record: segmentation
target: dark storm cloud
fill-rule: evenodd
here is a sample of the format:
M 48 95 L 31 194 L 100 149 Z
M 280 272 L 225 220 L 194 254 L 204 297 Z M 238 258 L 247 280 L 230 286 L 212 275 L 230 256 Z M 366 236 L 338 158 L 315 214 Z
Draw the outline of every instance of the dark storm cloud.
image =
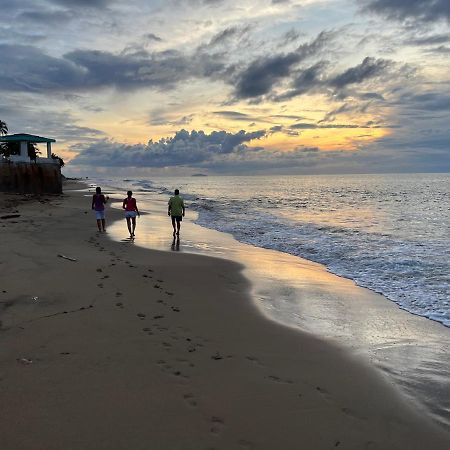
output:
M 113 85 L 122 88 L 130 89 L 145 86 L 162 87 L 171 85 L 188 76 L 189 68 L 189 63 L 187 59 L 177 52 L 166 52 L 157 54 L 119 55 L 107 52 L 84 50 L 76 50 L 65 55 L 65 58 L 86 71 L 85 82 L 94 87 Z
M 77 165 L 88 165 L 95 164 L 100 166 L 141 167 L 164 167 L 188 165 L 192 166 L 201 165 L 227 156 L 245 151 L 252 151 L 246 146 L 247 142 L 259 139 L 267 133 L 263 130 L 248 133 L 243 130 L 235 134 L 222 131 L 215 131 L 209 134 L 202 131 L 192 131 L 180 130 L 171 138 L 164 138 L 157 142 L 150 141 L 147 145 L 142 144 L 134 145 L 120 144 L 105 140 L 87 147 L 80 152 L 71 163 Z
M 390 63 L 389 61 L 381 59 L 377 59 L 370 57 L 366 57 L 360 65 L 351 68 L 339 75 L 328 81 L 328 84 L 337 88 L 343 88 L 349 85 L 362 83 L 368 79 L 373 78 L 381 74 L 389 67 Z
M 324 78 L 324 70 L 327 65 L 325 62 L 320 62 L 310 67 L 296 72 L 295 77 L 291 84 L 292 88 L 282 94 L 278 95 L 273 98 L 276 101 L 282 101 L 313 91 L 326 84 Z
M 0 44 L 0 53 L 2 56 L 2 69 L 0 73 L 0 89 L 14 91 L 34 91 L 58 89 L 67 86 L 71 87 L 81 85 L 85 75 L 81 67 L 77 67 L 70 61 L 49 56 L 32 46 Z
M 235 87 L 235 97 L 242 99 L 248 99 L 262 96 L 270 93 L 275 85 L 279 82 L 290 77 L 294 71 L 297 64 L 311 56 L 316 55 L 326 44 L 330 39 L 330 33 L 322 32 L 312 42 L 300 45 L 295 51 L 286 54 L 282 54 L 260 58 L 252 62 L 242 71 L 238 75 L 234 81 Z
M 186 80 L 192 77 L 203 77 L 210 76 L 223 67 L 212 58 L 189 58 L 175 51 L 149 53 L 143 50 L 133 53 L 114 54 L 109 52 L 86 50 L 77 50 L 66 54 L 60 58 L 49 56 L 33 46 L 0 44 L 0 53 L 2 57 L 2 70 L 0 74 L 0 89 L 16 91 L 41 91 L 71 89 L 76 90 L 86 90 L 95 88 L 114 87 L 130 90 L 142 87 L 152 87 L 159 89 L 170 87 L 182 80 Z
M 349 95 L 346 89 L 348 86 L 361 84 L 386 74 L 395 66 L 391 61 L 366 57 L 361 64 L 350 68 L 336 75 L 331 75 L 327 73 L 330 63 L 321 61 L 307 68 L 295 70 L 294 77 L 289 87 L 285 92 L 271 96 L 271 99 L 278 102 L 288 100 L 294 97 L 306 94 L 311 94 L 320 92 L 328 95 L 332 94 L 334 98 L 343 100 Z M 384 96 L 375 92 L 362 93 L 360 94 L 353 92 L 351 94 L 365 100 L 377 99 L 382 100 Z
M 449 0 L 365 0 L 364 9 L 365 11 L 374 12 L 382 15 L 387 18 L 396 20 L 415 19 L 423 21 L 434 21 L 442 19 L 450 23 L 450 4 Z

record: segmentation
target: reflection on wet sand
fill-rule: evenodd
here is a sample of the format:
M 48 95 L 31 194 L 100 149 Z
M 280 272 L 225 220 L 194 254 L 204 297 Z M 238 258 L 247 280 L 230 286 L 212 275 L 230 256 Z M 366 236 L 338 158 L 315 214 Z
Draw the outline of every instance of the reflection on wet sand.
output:
M 179 251 L 180 249 L 180 240 L 179 236 L 177 237 L 173 237 L 172 245 L 171 246 L 171 250 L 174 251 Z

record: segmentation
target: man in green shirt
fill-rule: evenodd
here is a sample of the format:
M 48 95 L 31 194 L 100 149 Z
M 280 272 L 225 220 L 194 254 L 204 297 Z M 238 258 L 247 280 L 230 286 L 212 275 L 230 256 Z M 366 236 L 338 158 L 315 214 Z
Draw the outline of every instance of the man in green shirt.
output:
M 173 229 L 173 236 L 179 236 L 181 221 L 185 214 L 185 209 L 184 202 L 183 198 L 179 196 L 179 190 L 175 188 L 174 196 L 170 197 L 168 204 L 168 214 L 171 218 Z

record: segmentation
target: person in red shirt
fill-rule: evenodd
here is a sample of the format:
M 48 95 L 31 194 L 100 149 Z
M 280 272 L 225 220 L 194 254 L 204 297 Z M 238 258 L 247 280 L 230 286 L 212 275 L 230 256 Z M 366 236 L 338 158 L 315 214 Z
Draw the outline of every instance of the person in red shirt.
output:
M 127 191 L 127 197 L 123 201 L 123 208 L 125 211 L 125 216 L 127 223 L 127 225 L 131 238 L 135 237 L 136 220 L 136 216 L 140 217 L 140 214 L 137 205 L 136 199 L 132 197 L 132 191 Z

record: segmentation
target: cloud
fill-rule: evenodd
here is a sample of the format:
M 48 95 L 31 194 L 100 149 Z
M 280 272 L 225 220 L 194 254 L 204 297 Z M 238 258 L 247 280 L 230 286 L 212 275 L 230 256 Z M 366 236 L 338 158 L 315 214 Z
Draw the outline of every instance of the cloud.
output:
M 232 26 L 228 27 L 214 35 L 211 39 L 208 45 L 210 47 L 221 45 L 226 45 L 230 40 L 235 39 L 240 39 L 250 30 L 250 26 Z
M 206 56 L 200 59 L 187 57 L 176 51 L 168 51 L 149 53 L 142 50 L 136 53 L 128 53 L 116 54 L 110 52 L 89 50 L 75 50 L 64 55 L 60 58 L 47 55 L 36 47 L 24 45 L 0 44 L 0 53 L 2 57 L 2 70 L 0 74 L 0 89 L 6 90 L 19 91 L 85 90 L 109 87 L 131 90 L 143 87 L 161 89 L 166 89 L 183 80 L 184 81 L 192 77 L 203 77 L 210 76 L 222 69 L 222 65 L 213 59 Z
M 115 3 L 115 0 L 48 0 L 53 4 L 62 6 L 70 8 L 104 8 Z
M 148 33 L 143 36 L 147 41 L 154 41 L 161 42 L 163 39 L 153 33 Z
M 450 35 L 446 34 L 437 34 L 439 35 L 435 35 L 410 39 L 405 40 L 404 44 L 406 45 L 423 46 L 435 45 L 440 44 L 444 44 L 450 42 Z
M 228 155 L 251 151 L 245 143 L 259 139 L 267 133 L 263 130 L 252 132 L 241 131 L 233 134 L 223 131 L 214 131 L 208 134 L 203 131 L 194 131 L 189 132 L 183 129 L 177 132 L 170 138 L 164 138 L 157 142 L 150 141 L 147 145 L 142 144 L 132 145 L 121 144 L 106 140 L 101 140 L 94 144 L 86 147 L 75 157 L 71 164 L 78 165 L 96 165 L 104 167 L 147 167 L 194 166 L 200 166 L 210 163 L 215 160 L 220 160 Z
M 348 95 L 346 88 L 352 85 L 362 84 L 383 75 L 387 74 L 389 69 L 394 68 L 394 63 L 388 60 L 366 57 L 361 63 L 342 72 L 336 75 L 326 73 L 331 63 L 321 61 L 309 67 L 297 70 L 294 74 L 294 78 L 291 82 L 288 89 L 281 93 L 271 96 L 271 99 L 278 102 L 288 100 L 294 97 L 306 94 L 323 93 L 327 95 L 331 95 L 336 98 L 345 99 Z M 384 99 L 381 94 L 374 92 L 357 94 L 362 100 L 377 99 Z M 353 91 L 352 95 L 356 95 Z
M 301 123 L 297 123 L 299 124 L 294 124 L 289 127 L 292 129 L 299 130 L 299 129 L 303 130 L 312 129 L 344 129 L 349 128 L 347 129 L 364 128 L 371 128 L 371 127 L 367 125 L 347 124 L 319 124 Z
M 447 0 L 365 0 L 363 10 L 376 13 L 393 20 L 399 20 L 412 19 L 429 22 L 440 20 L 445 20 L 450 23 L 450 2 Z
M 235 85 L 235 97 L 241 99 L 248 99 L 262 96 L 271 92 L 274 87 L 281 81 L 290 77 L 294 70 L 296 65 L 307 58 L 317 54 L 331 38 L 331 34 L 326 32 L 322 32 L 311 42 L 300 45 L 295 51 L 285 54 L 280 54 L 267 57 L 263 57 L 252 62 L 236 76 L 232 83 Z
M 41 9 L 37 10 L 26 10 L 20 13 L 17 18 L 18 21 L 35 22 L 40 23 L 46 25 L 57 25 L 61 23 L 66 23 L 74 18 L 75 16 L 73 12 L 66 10 L 48 10 Z
M 347 70 L 339 75 L 328 81 L 329 85 L 340 89 L 352 84 L 359 84 L 369 79 L 374 78 L 382 74 L 390 65 L 389 61 L 382 59 L 377 59 L 370 57 L 366 57 L 361 64 L 358 65 Z

